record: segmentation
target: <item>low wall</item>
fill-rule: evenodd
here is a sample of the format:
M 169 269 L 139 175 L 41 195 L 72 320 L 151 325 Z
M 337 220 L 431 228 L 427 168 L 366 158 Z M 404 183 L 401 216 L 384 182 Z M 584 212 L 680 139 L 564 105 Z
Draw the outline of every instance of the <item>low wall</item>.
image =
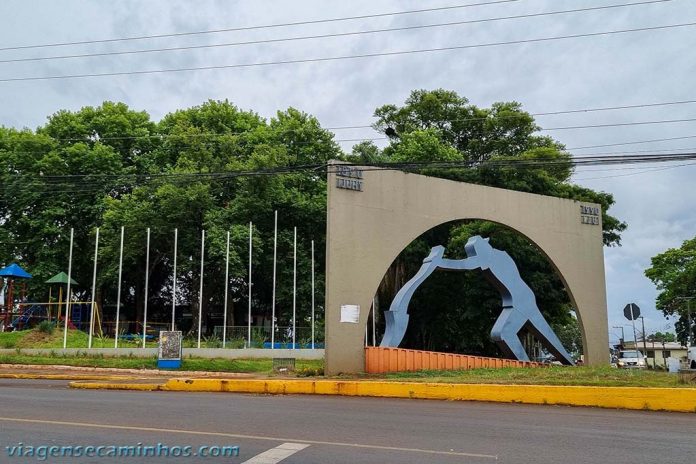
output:
M 544 367 L 542 363 L 526 362 L 514 360 L 455 354 L 405 349 L 396 348 L 366 347 L 365 352 L 366 365 L 365 369 L 367 373 L 378 373 L 427 370 L 462 370 L 478 368 L 530 367 Z
M 183 348 L 183 357 L 220 358 L 231 359 L 258 358 L 291 358 L 313 360 L 319 360 L 324 358 L 324 349 L 261 349 L 255 348 L 243 349 Z M 156 357 L 158 352 L 158 348 L 69 348 L 67 349 L 21 349 L 20 353 L 26 355 L 51 356 L 70 356 L 81 355 L 113 357 L 118 356 L 147 357 Z M 0 354 L 7 355 L 17 354 L 17 349 L 0 349 Z

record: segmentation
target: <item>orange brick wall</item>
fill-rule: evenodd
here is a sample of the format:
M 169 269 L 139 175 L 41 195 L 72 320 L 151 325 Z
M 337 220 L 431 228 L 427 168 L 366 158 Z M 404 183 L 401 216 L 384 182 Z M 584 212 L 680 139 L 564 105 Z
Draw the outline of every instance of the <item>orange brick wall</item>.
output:
M 528 367 L 544 367 L 542 363 L 526 362 L 514 360 L 455 354 L 394 348 L 366 347 L 366 364 L 365 368 L 367 373 L 379 373 L 405 371 L 432 370 L 462 370 L 479 368 Z

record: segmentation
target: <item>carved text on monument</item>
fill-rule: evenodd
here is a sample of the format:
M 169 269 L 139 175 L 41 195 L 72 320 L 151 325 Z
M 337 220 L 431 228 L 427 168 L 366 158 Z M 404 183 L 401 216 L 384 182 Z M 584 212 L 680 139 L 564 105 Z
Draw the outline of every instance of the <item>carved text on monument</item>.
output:
M 596 225 L 600 225 L 600 216 L 601 212 L 599 207 L 594 206 L 590 206 L 580 205 L 581 221 L 582 224 Z
M 338 188 L 359 191 L 363 191 L 363 174 L 362 170 L 349 166 L 344 166 L 338 165 L 336 173 L 336 187 Z

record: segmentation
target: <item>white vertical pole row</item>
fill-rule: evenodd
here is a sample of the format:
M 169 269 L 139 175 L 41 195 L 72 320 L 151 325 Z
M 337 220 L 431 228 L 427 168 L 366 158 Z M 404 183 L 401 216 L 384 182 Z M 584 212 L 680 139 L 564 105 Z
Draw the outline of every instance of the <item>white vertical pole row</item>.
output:
M 118 348 L 119 329 L 120 309 L 122 278 L 123 251 L 124 245 L 124 226 L 122 226 L 121 229 L 120 247 L 118 279 L 117 292 L 116 318 L 115 325 L 115 342 L 114 347 Z
M 71 279 L 72 263 L 73 245 L 74 229 L 71 227 L 70 232 L 69 260 L 68 273 L 67 290 L 66 301 L 66 308 L 64 328 L 64 332 L 63 349 L 67 348 L 67 337 L 68 321 L 70 316 L 71 302 Z
M 227 234 L 226 251 L 226 264 L 225 281 L 224 292 L 225 290 L 224 299 L 224 305 L 223 328 L 223 336 L 222 347 L 225 348 L 226 346 L 226 333 L 227 323 L 228 301 L 228 295 L 229 273 L 229 260 L 230 238 L 230 233 L 228 230 Z
M 175 317 L 176 295 L 177 273 L 177 265 L 178 243 L 178 230 L 179 229 L 175 228 L 174 233 L 174 250 L 173 273 L 172 301 L 172 307 L 171 330 L 174 331 L 175 329 Z
M 366 322 L 365 329 L 365 347 L 368 347 L 368 329 L 367 324 Z
M 293 315 L 292 338 L 292 348 L 295 349 L 296 347 L 296 291 L 297 269 L 297 227 L 294 227 L 294 236 L 293 259 Z
M 198 326 L 198 333 L 197 346 L 200 350 L 201 346 L 201 337 L 202 317 L 203 295 L 203 284 L 204 262 L 205 238 L 205 230 L 202 231 L 201 252 L 200 279 L 199 298 L 199 303 Z
M 313 350 L 315 347 L 315 282 L 314 259 L 314 239 L 311 242 L 311 346 Z
M 376 341 L 376 320 L 375 322 L 377 309 L 378 299 L 376 295 L 373 300 L 372 319 L 372 346 L 375 347 Z
M 94 255 L 93 276 L 92 282 L 91 303 L 90 320 L 90 324 L 88 338 L 88 348 L 91 349 L 94 329 L 94 319 L 96 307 L 95 301 L 96 293 L 97 262 L 98 258 L 99 236 L 99 228 L 96 228 L 95 239 L 95 251 Z
M 142 348 L 145 348 L 146 344 L 146 335 L 147 321 L 148 307 L 149 273 L 150 244 L 150 237 L 151 231 L 149 227 L 147 229 L 146 254 L 145 279 L 144 300 L 143 332 L 142 335 L 143 338 L 142 343 Z
M 274 241 L 273 264 L 272 294 L 272 308 L 271 331 L 271 349 L 275 349 L 275 311 L 276 289 L 276 271 L 277 249 L 277 238 L 278 218 L 278 214 L 277 209 L 274 214 Z
M 247 347 L 251 348 L 251 323 L 252 315 L 251 317 L 252 301 L 252 242 L 253 226 L 251 221 L 249 224 L 249 235 L 248 272 L 248 330 Z

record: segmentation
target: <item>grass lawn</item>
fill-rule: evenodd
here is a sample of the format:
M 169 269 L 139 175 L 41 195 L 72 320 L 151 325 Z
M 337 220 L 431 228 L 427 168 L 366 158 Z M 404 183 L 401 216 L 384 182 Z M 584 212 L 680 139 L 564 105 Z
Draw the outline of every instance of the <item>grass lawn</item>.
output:
M 424 382 L 462 383 L 511 384 L 566 385 L 593 386 L 629 386 L 652 387 L 692 387 L 696 388 L 696 384 L 679 384 L 678 376 L 663 371 L 618 369 L 609 367 L 569 367 L 553 366 L 546 368 L 513 368 L 491 369 L 476 369 L 460 371 L 428 371 L 389 373 L 378 377 L 386 380 Z
M 18 348 L 23 349 L 38 348 L 63 348 L 63 327 L 57 327 L 50 333 L 42 332 L 36 329 L 0 333 L 0 348 Z M 67 339 L 67 348 L 88 348 L 88 334 L 82 331 L 69 329 Z M 114 348 L 114 338 L 93 335 L 92 348 Z M 119 348 L 138 348 L 142 346 L 142 341 L 135 339 L 122 339 L 118 343 Z M 200 348 L 221 348 L 221 341 L 217 339 L 202 339 Z M 227 339 L 227 348 L 244 348 L 244 340 L 237 339 Z M 183 348 L 197 348 L 197 340 L 188 337 L 183 339 L 182 344 Z M 159 344 L 155 341 L 146 341 L 146 347 L 157 348 Z
M 57 354 L 50 356 L 37 356 L 21 354 L 21 350 L 19 354 L 0 354 L 0 363 L 13 364 L 62 365 L 109 368 L 134 369 L 157 369 L 157 357 L 147 357 L 143 358 L 126 356 L 118 357 L 111 357 L 90 355 L 72 356 L 64 356 Z M 218 372 L 253 373 L 272 374 L 272 359 L 228 359 L 216 358 L 212 359 L 187 357 L 182 360 L 182 370 Z M 300 374 L 313 374 L 323 369 L 323 360 L 301 360 L 297 359 L 296 364 L 296 371 Z
M 38 356 L 22 353 L 22 349 L 40 348 L 45 349 L 63 349 L 63 331 L 56 329 L 50 334 L 35 329 L 21 331 L 0 333 L 0 348 L 16 349 L 17 353 L 7 354 L 0 354 L 0 363 L 16 364 L 63 365 L 90 367 L 134 369 L 157 369 L 157 360 L 155 356 L 147 357 L 126 356 L 112 357 L 95 354 L 80 353 L 76 355 L 63 355 L 56 353 L 42 356 Z M 204 358 L 184 357 L 182 364 L 182 370 L 221 372 L 252 373 L 264 373 L 269 375 L 273 373 L 272 359 L 242 359 Z M 323 360 L 301 360 L 297 359 L 296 364 L 296 372 L 300 375 L 312 375 L 323 371 Z M 67 348 L 87 349 L 89 335 L 79 330 L 68 330 Z M 97 348 L 114 348 L 114 338 L 94 337 L 92 347 Z M 137 348 L 141 346 L 141 342 L 130 340 L 119 340 L 119 348 Z M 157 342 L 148 342 L 146 346 L 157 347 Z M 206 347 L 206 343 L 202 343 L 201 347 Z
M 0 333 L 0 348 L 28 348 L 63 348 L 63 338 L 64 334 L 62 328 L 55 328 L 52 333 L 42 332 L 36 329 Z M 67 348 L 87 348 L 88 344 L 88 334 L 82 331 L 69 329 L 67 337 Z M 97 348 L 114 348 L 114 339 L 106 337 L 93 336 L 92 347 Z M 119 347 L 128 348 L 136 348 L 142 346 L 142 343 L 134 340 L 119 340 Z M 146 346 L 151 347 L 157 347 L 157 342 L 147 342 Z
M 696 384 L 679 384 L 678 376 L 661 371 L 643 370 L 628 370 L 606 367 L 567 367 L 553 366 L 546 368 L 525 368 L 479 369 L 460 371 L 431 371 L 405 372 L 363 376 L 342 376 L 338 378 L 357 378 L 375 380 L 456 383 L 527 384 L 551 385 L 611 386 L 676 387 L 696 387 Z M 18 364 L 65 365 L 93 367 L 141 369 L 156 369 L 156 357 L 141 358 L 132 356 L 109 357 L 82 353 L 70 356 L 55 354 L 48 356 L 34 356 L 22 353 L 22 349 L 32 348 L 61 349 L 63 345 L 63 331 L 56 329 L 50 334 L 34 330 L 0 333 L 0 348 L 17 348 L 17 353 L 0 355 L 0 363 Z M 183 363 L 182 370 L 272 374 L 272 359 L 213 359 L 185 357 Z M 313 375 L 323 371 L 323 361 L 296 360 L 297 375 Z M 86 348 L 88 335 L 76 330 L 68 330 L 68 348 Z M 92 345 L 96 348 L 113 348 L 114 339 L 94 337 Z M 119 342 L 119 347 L 134 348 L 142 345 L 136 341 L 124 340 Z M 155 342 L 148 342 L 148 346 L 156 346 Z

